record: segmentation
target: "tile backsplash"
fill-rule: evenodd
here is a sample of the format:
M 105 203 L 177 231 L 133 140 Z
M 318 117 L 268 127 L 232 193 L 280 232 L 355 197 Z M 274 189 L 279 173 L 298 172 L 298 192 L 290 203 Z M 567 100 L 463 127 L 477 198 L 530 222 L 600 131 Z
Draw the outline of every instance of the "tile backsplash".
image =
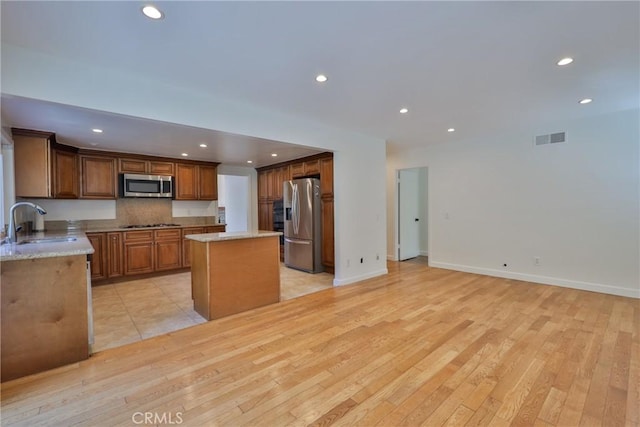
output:
M 81 223 L 80 228 L 85 229 L 90 229 L 117 228 L 121 226 L 137 224 L 150 224 L 173 223 L 184 225 L 214 224 L 216 221 L 216 216 L 204 216 L 172 217 L 172 200 L 166 199 L 151 199 L 134 198 L 130 199 L 116 199 L 116 219 L 102 219 L 74 221 L 74 223 Z M 69 228 L 69 221 L 46 221 L 46 229 L 51 230 L 59 230 Z

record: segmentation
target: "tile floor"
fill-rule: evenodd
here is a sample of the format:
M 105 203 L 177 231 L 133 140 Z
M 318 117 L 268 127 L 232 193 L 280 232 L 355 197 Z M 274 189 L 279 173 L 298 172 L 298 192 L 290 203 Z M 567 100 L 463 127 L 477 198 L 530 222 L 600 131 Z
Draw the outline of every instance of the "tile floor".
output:
M 190 272 L 167 275 L 92 287 L 92 294 L 94 325 L 94 337 L 93 352 L 105 350 L 202 323 L 207 321 L 193 310 L 191 295 Z M 287 268 L 281 263 L 281 300 L 287 300 L 332 287 L 334 275 L 326 273 L 310 274 Z

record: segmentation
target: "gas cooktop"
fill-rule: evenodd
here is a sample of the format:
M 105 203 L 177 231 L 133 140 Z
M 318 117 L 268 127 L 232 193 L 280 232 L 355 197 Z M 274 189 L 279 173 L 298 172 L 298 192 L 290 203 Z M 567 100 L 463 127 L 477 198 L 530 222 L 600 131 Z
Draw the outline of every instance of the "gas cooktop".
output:
M 177 227 L 181 225 L 179 224 L 165 223 L 159 223 L 157 224 L 145 224 L 141 225 L 139 224 L 122 226 L 119 228 L 124 228 L 128 229 L 133 228 L 141 228 L 162 227 Z

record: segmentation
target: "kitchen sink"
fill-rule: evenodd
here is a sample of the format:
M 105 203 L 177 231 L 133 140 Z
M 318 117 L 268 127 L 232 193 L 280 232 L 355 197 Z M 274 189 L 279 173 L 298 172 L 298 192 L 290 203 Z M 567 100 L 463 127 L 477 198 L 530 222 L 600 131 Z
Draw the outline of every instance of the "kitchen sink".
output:
M 30 239 L 18 242 L 19 245 L 26 244 L 34 244 L 51 243 L 55 243 L 72 242 L 78 239 L 75 237 L 51 237 L 47 238 Z

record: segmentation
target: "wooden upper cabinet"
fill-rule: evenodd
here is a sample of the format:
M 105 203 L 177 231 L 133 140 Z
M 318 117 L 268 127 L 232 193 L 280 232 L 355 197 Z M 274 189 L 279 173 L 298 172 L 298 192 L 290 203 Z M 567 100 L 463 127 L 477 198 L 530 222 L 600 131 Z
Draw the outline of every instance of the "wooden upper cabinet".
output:
M 291 178 L 293 179 L 302 177 L 305 175 L 304 170 L 304 163 L 300 162 L 302 163 L 295 163 L 290 165 Z
M 320 159 L 320 177 L 321 195 L 324 197 L 330 196 L 333 197 L 333 159 L 331 158 Z
M 77 199 L 79 196 L 79 178 L 78 155 L 73 152 L 58 150 L 52 150 L 53 170 L 53 186 L 52 197 L 62 199 Z
M 116 159 L 111 157 L 80 155 L 81 165 L 81 198 L 90 199 L 115 199 L 117 195 L 116 176 Z
M 147 173 L 147 166 L 148 162 L 143 160 L 134 159 L 120 158 L 119 161 L 119 173 L 134 173 L 143 174 Z
M 154 175 L 161 175 L 174 176 L 175 163 L 171 162 L 149 161 L 149 166 L 148 173 Z
M 175 200 L 198 200 L 198 176 L 197 165 L 177 163 L 176 168 L 175 195 Z
M 119 173 L 130 173 L 174 176 L 174 163 L 172 162 L 154 161 L 141 159 L 121 158 L 119 160 Z
M 198 165 L 198 191 L 198 200 L 218 200 L 217 185 L 217 166 L 212 166 Z
M 283 177 L 282 179 L 283 173 L 282 168 L 277 168 L 273 170 L 272 177 L 272 194 L 274 200 L 279 200 L 283 198 Z
M 52 134 L 23 132 L 13 129 L 14 150 L 15 194 L 18 197 L 26 197 L 47 198 L 51 197 L 51 177 L 50 146 Z
M 269 192 L 268 189 L 269 187 L 267 181 L 267 175 L 266 171 L 261 171 L 259 172 L 258 173 L 258 197 L 259 201 L 264 201 L 268 200 L 269 196 Z
M 304 162 L 304 175 L 307 176 L 320 174 L 320 161 L 318 160 L 311 160 L 313 161 L 308 161 Z

